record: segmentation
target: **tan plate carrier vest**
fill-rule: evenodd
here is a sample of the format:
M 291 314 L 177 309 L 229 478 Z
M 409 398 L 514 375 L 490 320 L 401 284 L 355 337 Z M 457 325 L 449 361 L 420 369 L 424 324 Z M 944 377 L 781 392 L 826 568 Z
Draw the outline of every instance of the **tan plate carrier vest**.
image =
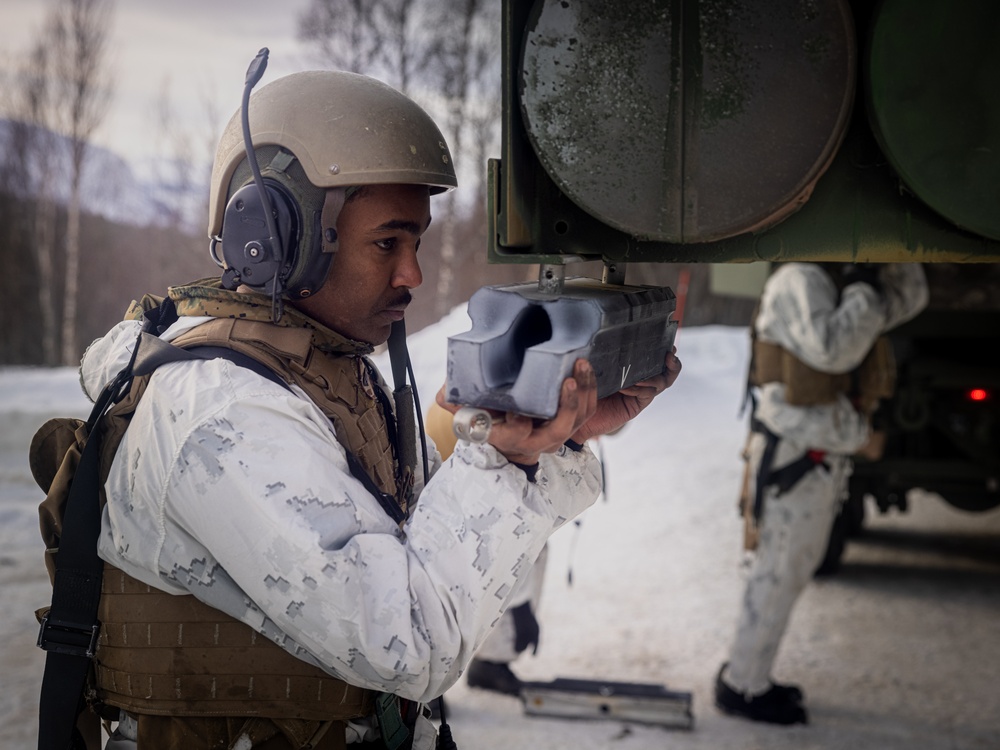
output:
M 102 625 L 95 663 L 98 701 L 137 714 L 287 718 L 328 721 L 372 715 L 376 692 L 354 687 L 301 660 L 242 623 L 188 595 L 175 596 L 145 585 L 110 565 L 106 567 L 99 613 Z M 185 348 L 202 345 L 224 346 L 256 358 L 290 383 L 300 386 L 333 422 L 338 440 L 357 457 L 379 488 L 402 502 L 410 478 L 397 483 L 396 465 L 383 411 L 374 391 L 381 383 L 373 382 L 362 357 L 327 352 L 314 345 L 310 330 L 245 319 L 218 318 L 177 337 L 172 343 Z M 109 412 L 102 453 L 102 490 L 120 440 L 149 379 L 137 378 L 129 395 Z
M 852 372 L 840 374 L 823 373 L 812 368 L 779 345 L 761 341 L 754 336 L 749 383 L 758 386 L 772 381 L 785 384 L 785 401 L 792 406 L 810 406 L 831 403 L 842 393 L 850 396 L 858 410 L 866 414 L 874 413 L 880 399 L 892 397 L 895 388 L 896 370 L 891 342 L 884 336 L 879 337 L 860 365 Z
M 891 341 L 885 336 L 880 336 L 859 366 L 849 373 L 835 374 L 826 373 L 813 369 L 780 345 L 761 341 L 756 337 L 755 326 L 757 311 L 751 324 L 752 348 L 748 378 L 749 384 L 759 386 L 773 381 L 785 384 L 785 402 L 791 405 L 804 407 L 832 403 L 842 394 L 849 396 L 857 409 L 870 417 L 878 406 L 880 400 L 893 396 L 896 380 L 896 367 Z M 744 549 L 755 550 L 758 542 L 758 523 L 754 513 L 755 492 L 752 485 L 748 451 L 750 436 L 743 452 L 745 466 L 741 486 L 740 505 L 744 522 Z M 880 452 L 881 447 L 872 447 L 874 451 Z M 875 446 L 885 441 L 875 440 Z

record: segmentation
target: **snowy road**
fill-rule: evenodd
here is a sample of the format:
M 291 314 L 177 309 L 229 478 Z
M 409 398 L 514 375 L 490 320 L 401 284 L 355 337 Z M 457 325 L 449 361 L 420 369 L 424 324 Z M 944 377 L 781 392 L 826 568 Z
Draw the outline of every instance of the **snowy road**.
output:
M 782 728 L 753 724 L 720 715 L 711 704 L 711 684 L 731 637 L 739 595 L 740 526 L 734 509 L 744 428 L 737 412 L 745 369 L 746 333 L 740 329 L 710 327 L 683 330 L 678 346 L 685 367 L 678 384 L 628 428 L 602 443 L 608 474 L 609 496 L 553 538 L 540 618 L 542 631 L 539 653 L 519 660 L 513 668 L 525 679 L 548 680 L 559 676 L 657 683 L 694 693 L 695 729 L 688 731 L 602 721 L 582 722 L 525 717 L 517 700 L 455 686 L 446 696 L 454 736 L 461 750 L 571 749 L 676 750 L 998 750 L 1000 744 L 1000 511 L 972 515 L 952 510 L 933 496 L 914 497 L 910 514 L 869 518 L 866 533 L 848 547 L 842 574 L 810 586 L 798 605 L 778 659 L 775 677 L 804 686 L 812 721 L 808 727 Z M 26 446 L 44 411 L 86 410 L 69 371 L 0 370 L 0 699 L 0 750 L 28 750 L 35 746 L 35 706 L 43 656 L 35 646 L 34 609 L 47 603 L 48 586 L 42 566 L 36 516 L 38 493 L 26 470 Z M 455 317 L 410 338 L 422 398 L 426 404 L 444 375 L 437 369 L 444 336 L 466 328 Z

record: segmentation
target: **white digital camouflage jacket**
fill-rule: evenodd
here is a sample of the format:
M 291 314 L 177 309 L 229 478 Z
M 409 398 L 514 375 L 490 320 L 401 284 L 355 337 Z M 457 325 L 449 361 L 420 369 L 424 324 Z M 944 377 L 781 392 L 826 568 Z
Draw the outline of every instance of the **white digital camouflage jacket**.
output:
M 762 292 L 759 311 L 755 321 L 755 333 L 761 341 L 780 345 L 813 369 L 833 374 L 849 372 L 860 364 L 879 336 L 918 314 L 928 304 L 928 290 L 924 271 L 919 263 L 891 264 L 878 267 L 882 293 L 866 283 L 849 284 L 838 294 L 834 281 L 820 265 L 813 263 L 786 263 L 779 266 L 768 279 Z M 785 402 L 785 385 L 774 381 L 758 388 L 755 416 L 771 431 L 804 450 L 815 449 L 845 455 L 855 453 L 868 440 L 869 428 L 866 418 L 854 409 L 847 397 L 841 395 L 835 403 L 808 407 L 792 406 Z
M 424 702 L 444 693 L 454 683 L 502 613 L 517 580 L 526 575 L 549 535 L 593 503 L 600 492 L 600 464 L 588 449 L 543 455 L 534 483 L 491 447 L 461 442 L 443 467 L 432 442 L 432 480 L 415 479 L 420 501 L 401 531 L 351 473 L 330 422 L 301 390 L 285 388 L 225 359 L 169 363 L 156 370 L 119 449 L 109 475 L 99 552 L 103 559 L 143 582 L 177 595 L 190 594 L 269 636 L 285 648 L 350 683 Z M 85 391 L 93 398 L 127 362 L 140 325 L 127 320 L 90 345 L 80 371 Z M 163 337 L 169 339 L 208 319 L 181 318 Z

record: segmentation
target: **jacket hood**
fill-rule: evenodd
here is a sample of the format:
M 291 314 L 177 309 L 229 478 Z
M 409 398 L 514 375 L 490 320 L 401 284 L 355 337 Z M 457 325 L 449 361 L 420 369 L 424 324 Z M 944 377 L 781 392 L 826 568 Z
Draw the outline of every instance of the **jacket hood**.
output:
M 137 320 L 126 320 L 117 324 L 102 337 L 96 340 L 87 348 L 82 357 L 80 371 L 81 383 L 85 392 L 93 402 L 104 388 L 129 362 L 137 338 L 142 328 L 142 323 Z

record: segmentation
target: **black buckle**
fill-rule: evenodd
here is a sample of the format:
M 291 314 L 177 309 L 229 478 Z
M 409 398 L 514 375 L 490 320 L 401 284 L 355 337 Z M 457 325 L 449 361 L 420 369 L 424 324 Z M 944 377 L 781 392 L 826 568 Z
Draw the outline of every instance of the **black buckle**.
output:
M 95 657 L 100 628 L 100 622 L 87 626 L 57 620 L 53 621 L 50 614 L 46 614 L 42 620 L 37 641 L 37 646 L 46 651 L 74 656 L 91 658 Z

